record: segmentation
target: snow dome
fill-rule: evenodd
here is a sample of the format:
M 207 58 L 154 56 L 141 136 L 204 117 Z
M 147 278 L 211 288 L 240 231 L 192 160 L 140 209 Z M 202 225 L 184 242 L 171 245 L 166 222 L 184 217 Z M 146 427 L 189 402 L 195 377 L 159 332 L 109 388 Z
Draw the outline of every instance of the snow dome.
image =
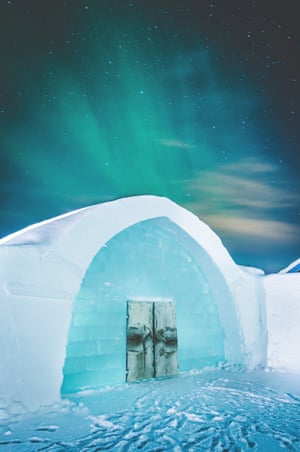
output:
M 280 334 L 273 308 L 273 282 L 265 283 L 263 274 L 236 265 L 215 233 L 194 215 L 166 198 L 151 196 L 138 196 L 92 206 L 34 225 L 0 240 L 0 345 L 1 367 L 0 396 L 6 400 L 20 400 L 31 408 L 54 401 L 64 395 L 87 389 L 151 378 L 175 375 L 179 372 L 227 363 L 240 365 L 248 369 L 270 364 L 280 367 L 283 361 L 287 367 L 295 359 L 290 356 L 281 361 L 281 354 L 298 333 L 292 328 L 281 352 L 276 345 Z M 298 282 L 294 279 L 296 293 L 299 287 L 299 275 L 292 275 L 298 277 Z M 299 308 L 293 310 L 297 320 L 300 316 Z

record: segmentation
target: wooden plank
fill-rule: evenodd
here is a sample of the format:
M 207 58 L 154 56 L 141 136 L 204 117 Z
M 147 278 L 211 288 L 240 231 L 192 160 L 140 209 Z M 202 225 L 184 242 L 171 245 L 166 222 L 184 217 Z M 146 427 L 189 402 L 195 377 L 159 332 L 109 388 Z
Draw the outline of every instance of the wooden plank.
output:
M 153 302 L 129 301 L 127 303 L 127 377 L 127 381 L 136 381 L 154 377 L 153 343 Z
M 176 305 L 175 301 L 156 301 L 154 304 L 154 337 L 155 377 L 160 377 L 176 375 L 178 374 L 178 358 L 177 350 L 178 346 L 176 320 Z

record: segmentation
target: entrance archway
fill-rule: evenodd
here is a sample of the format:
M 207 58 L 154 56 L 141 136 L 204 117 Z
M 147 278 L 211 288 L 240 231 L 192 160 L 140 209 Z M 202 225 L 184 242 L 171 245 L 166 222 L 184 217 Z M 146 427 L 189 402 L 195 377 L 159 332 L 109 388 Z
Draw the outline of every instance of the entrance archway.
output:
M 138 300 L 171 298 L 176 300 L 176 309 L 178 338 L 178 362 L 180 371 L 214 366 L 225 359 L 225 332 L 219 316 L 219 303 L 227 303 L 229 310 L 231 301 L 228 289 L 218 268 L 214 266 L 206 251 L 185 232 L 168 218 L 160 217 L 137 223 L 117 234 L 99 250 L 87 270 L 79 292 L 74 303 L 71 324 L 68 336 L 67 352 L 63 371 L 64 375 L 62 393 L 72 393 L 84 388 L 94 388 L 126 381 L 126 327 L 127 300 L 133 299 Z

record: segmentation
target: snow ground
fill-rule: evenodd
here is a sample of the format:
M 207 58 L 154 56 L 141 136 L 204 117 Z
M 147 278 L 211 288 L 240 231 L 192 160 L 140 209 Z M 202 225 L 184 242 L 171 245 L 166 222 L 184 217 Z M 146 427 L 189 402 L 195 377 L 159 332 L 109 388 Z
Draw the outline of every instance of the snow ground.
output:
M 4 452 L 63 451 L 81 452 L 94 451 L 145 451 L 149 452 L 168 451 L 178 452 L 183 451 L 280 451 L 285 450 L 300 451 L 300 380 L 298 374 L 290 375 L 277 372 L 253 372 L 249 373 L 221 370 L 183 373 L 173 378 L 155 380 L 82 393 L 54 405 L 42 408 L 34 413 L 25 414 L 20 403 L 0 408 L 0 450 Z

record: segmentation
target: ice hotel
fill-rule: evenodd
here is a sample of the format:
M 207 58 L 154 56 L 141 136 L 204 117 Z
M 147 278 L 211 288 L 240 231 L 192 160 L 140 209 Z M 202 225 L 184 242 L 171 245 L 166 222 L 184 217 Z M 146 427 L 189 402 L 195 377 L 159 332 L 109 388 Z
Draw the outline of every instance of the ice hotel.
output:
M 300 277 L 295 265 L 278 274 L 266 275 L 258 269 L 237 266 L 217 235 L 195 215 L 166 198 L 151 196 L 137 196 L 92 206 L 31 226 L 0 240 L 0 355 L 1 365 L 0 396 L 5 400 L 20 400 L 31 409 L 58 400 L 61 396 L 79 391 L 84 388 L 95 388 L 150 378 L 174 375 L 178 372 L 220 365 L 226 363 L 246 368 L 267 367 L 300 373 Z

